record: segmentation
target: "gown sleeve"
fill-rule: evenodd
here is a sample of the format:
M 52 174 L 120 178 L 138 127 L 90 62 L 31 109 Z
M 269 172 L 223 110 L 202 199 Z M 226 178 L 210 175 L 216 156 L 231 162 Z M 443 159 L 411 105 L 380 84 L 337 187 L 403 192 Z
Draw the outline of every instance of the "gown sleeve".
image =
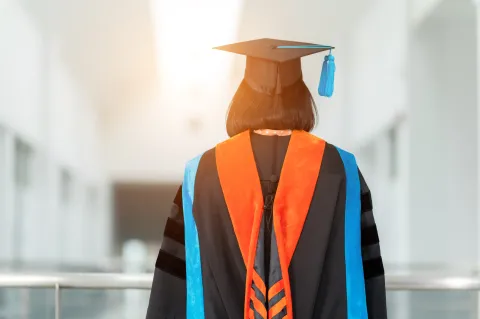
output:
M 180 187 L 175 197 L 171 212 L 166 224 L 161 245 L 155 265 L 154 275 L 147 312 L 146 319 L 181 319 L 186 317 L 186 280 L 185 249 L 182 195 L 182 187 Z
M 387 319 L 386 294 L 384 268 L 381 253 L 378 232 L 373 213 L 372 197 L 369 189 L 361 173 L 360 172 L 361 190 L 361 234 L 362 254 L 365 282 L 367 305 L 368 315 L 368 319 Z

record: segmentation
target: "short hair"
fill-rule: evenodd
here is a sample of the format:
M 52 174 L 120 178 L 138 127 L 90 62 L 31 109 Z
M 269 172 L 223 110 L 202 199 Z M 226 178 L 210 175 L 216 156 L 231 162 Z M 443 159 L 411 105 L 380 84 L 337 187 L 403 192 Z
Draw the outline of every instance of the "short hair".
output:
M 310 92 L 302 79 L 301 79 L 289 87 L 283 88 L 281 94 L 263 93 L 258 92 L 252 89 L 244 79 L 236 92 L 230 104 L 227 114 L 226 125 L 227 133 L 231 137 L 247 130 L 265 129 L 286 130 L 303 130 L 311 133 L 316 124 L 318 113 L 315 103 Z

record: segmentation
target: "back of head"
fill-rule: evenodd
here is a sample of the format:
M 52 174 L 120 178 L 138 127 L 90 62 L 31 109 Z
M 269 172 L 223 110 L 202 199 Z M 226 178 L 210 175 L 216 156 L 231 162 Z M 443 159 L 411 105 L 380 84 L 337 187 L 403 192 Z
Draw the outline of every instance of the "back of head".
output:
M 312 45 L 305 43 L 271 39 L 261 39 L 243 42 L 216 48 L 222 50 L 247 56 L 246 63 L 245 76 L 231 102 L 228 112 L 226 125 L 229 136 L 233 136 L 246 130 L 263 129 L 272 129 L 281 130 L 285 129 L 310 131 L 315 127 L 317 114 L 317 110 L 311 94 L 303 81 L 301 62 L 301 57 L 330 49 L 332 47 L 326 46 Z M 280 49 L 285 46 L 293 49 Z
M 288 87 L 283 88 L 281 93 L 277 94 L 272 94 L 256 91 L 244 79 L 237 90 L 230 104 L 228 111 L 226 123 L 227 132 L 229 136 L 233 136 L 246 130 L 265 129 L 269 129 L 282 130 L 286 129 L 295 130 L 304 130 L 309 132 L 315 127 L 317 115 L 317 110 L 313 98 L 303 80 L 300 80 Z

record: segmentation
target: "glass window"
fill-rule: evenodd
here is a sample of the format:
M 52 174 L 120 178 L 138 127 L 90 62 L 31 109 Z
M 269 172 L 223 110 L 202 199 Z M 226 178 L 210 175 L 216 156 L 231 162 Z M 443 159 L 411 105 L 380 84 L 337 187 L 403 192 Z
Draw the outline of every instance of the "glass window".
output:
M 27 223 L 26 219 L 29 213 L 33 211 L 35 206 L 33 188 L 34 178 L 33 174 L 34 154 L 33 148 L 29 144 L 19 137 L 13 137 L 13 181 L 14 185 L 13 189 L 14 199 L 14 211 L 12 225 L 13 258 L 16 260 L 21 261 L 23 257 L 24 245 L 26 241 L 26 236 L 23 227 Z
M 398 171 L 398 129 L 396 125 L 390 128 L 388 132 L 389 157 L 389 174 L 392 179 L 396 178 Z
M 86 201 L 86 208 L 88 213 L 94 213 L 96 212 L 98 203 L 97 205 L 98 198 L 97 189 L 93 186 L 89 186 L 88 188 L 87 186 Z
M 18 138 L 15 138 L 15 149 L 14 154 L 15 176 L 15 183 L 17 188 L 24 189 L 28 188 L 32 183 L 32 173 L 33 151 L 32 147 L 25 142 Z
M 69 206 L 71 203 L 73 199 L 73 177 L 71 173 L 68 169 L 64 168 L 62 169 L 61 170 L 60 177 L 61 181 L 60 182 L 60 201 L 63 206 Z

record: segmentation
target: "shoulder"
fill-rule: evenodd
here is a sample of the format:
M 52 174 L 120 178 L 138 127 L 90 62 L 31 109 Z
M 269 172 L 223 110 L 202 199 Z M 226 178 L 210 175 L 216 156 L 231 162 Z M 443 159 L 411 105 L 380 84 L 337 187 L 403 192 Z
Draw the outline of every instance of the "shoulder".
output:
M 325 144 L 325 152 L 329 155 L 337 155 L 341 157 L 338 159 L 349 158 L 350 158 L 354 159 L 355 157 L 352 153 L 344 149 L 343 148 L 333 144 L 311 133 L 304 132 L 301 135 L 303 138 L 305 140 L 315 144 L 324 142 Z
M 337 152 L 341 159 L 344 163 L 345 165 L 347 161 L 349 163 L 353 162 L 356 163 L 356 160 L 355 155 L 351 152 L 341 147 L 331 144 L 330 144 L 332 148 L 333 149 Z
M 208 159 L 210 154 L 212 154 L 212 150 L 208 150 L 200 154 L 187 161 L 184 172 L 182 187 L 182 191 L 183 197 L 188 196 L 192 201 L 195 196 L 198 182 L 201 177 L 210 175 L 212 171 L 211 169 L 208 169 L 212 161 Z
M 216 153 L 219 148 L 223 148 L 227 145 L 236 144 L 235 141 L 245 140 L 246 133 L 243 133 L 236 135 L 220 142 L 212 148 L 211 148 L 189 160 L 186 165 L 186 170 L 196 169 L 200 166 L 215 164 L 216 157 Z
M 328 162 L 329 160 L 330 165 L 336 168 L 337 172 L 341 172 L 343 176 L 346 175 L 355 176 L 355 179 L 359 181 L 361 187 L 362 193 L 369 191 L 367 184 L 358 166 L 354 153 L 332 144 L 327 143 L 326 151 L 324 157 L 324 162 L 326 157 Z M 327 153 L 327 149 L 329 150 Z
M 352 152 L 348 151 L 343 148 L 329 142 L 325 140 L 325 146 L 321 170 L 325 172 L 336 174 L 345 175 L 345 170 L 347 165 L 351 166 L 352 164 L 356 166 L 356 162 L 355 157 Z M 313 140 L 317 140 L 322 141 L 322 139 L 311 134 Z
M 201 167 L 203 168 L 205 165 L 210 166 L 215 163 L 215 148 L 212 148 L 208 150 L 199 154 L 187 161 L 186 165 L 185 166 L 185 173 L 190 173 L 195 172 Z
M 188 161 L 186 165 L 186 172 L 191 171 L 195 171 L 199 169 L 210 169 L 216 167 L 216 153 L 218 153 L 219 149 L 222 150 L 228 149 L 232 146 L 238 146 L 238 142 L 245 142 L 249 140 L 245 138 L 247 135 L 247 131 L 234 136 L 222 141 L 213 147 L 198 155 Z

